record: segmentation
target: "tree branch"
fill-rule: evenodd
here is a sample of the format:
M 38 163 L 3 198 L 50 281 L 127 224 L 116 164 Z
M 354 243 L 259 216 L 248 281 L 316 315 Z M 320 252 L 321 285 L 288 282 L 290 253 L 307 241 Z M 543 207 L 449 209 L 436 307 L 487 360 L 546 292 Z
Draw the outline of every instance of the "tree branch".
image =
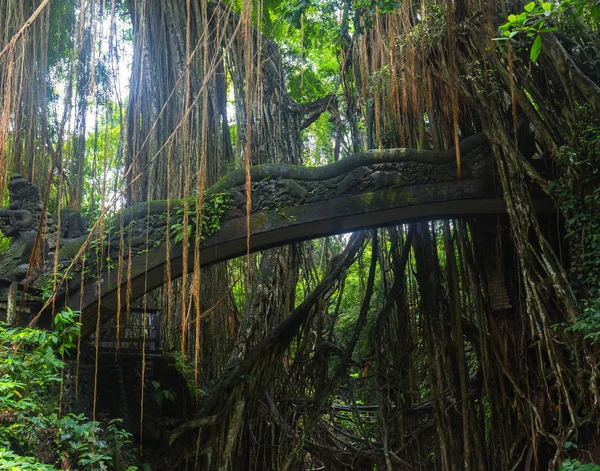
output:
M 555 65 L 556 69 L 570 79 L 579 90 L 583 97 L 593 106 L 595 110 L 600 110 L 600 87 L 581 71 L 574 61 L 554 34 L 550 34 L 545 38 L 549 44 L 549 48 L 544 48 L 544 51 Z
M 337 100 L 336 95 L 330 94 L 326 96 L 304 104 L 298 104 L 295 111 L 301 116 L 300 125 L 300 130 L 304 130 L 318 119 L 322 113 L 329 110 L 330 111 L 337 112 Z

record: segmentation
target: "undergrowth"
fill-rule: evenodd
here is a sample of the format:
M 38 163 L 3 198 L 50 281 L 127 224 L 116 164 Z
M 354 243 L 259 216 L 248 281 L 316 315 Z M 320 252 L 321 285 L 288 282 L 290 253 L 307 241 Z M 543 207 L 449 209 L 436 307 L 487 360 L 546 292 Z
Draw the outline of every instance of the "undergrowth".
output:
M 578 148 L 562 147 L 561 152 L 559 178 L 549 185 L 558 202 L 565 220 L 565 238 L 569 244 L 570 266 L 569 277 L 582 305 L 582 314 L 576 323 L 566 328 L 570 331 L 580 332 L 586 340 L 593 342 L 600 340 L 600 118 L 594 114 L 590 105 L 580 106 L 578 114 L 579 118 L 574 127 Z
M 71 413 L 61 416 L 58 408 L 61 385 L 61 372 L 65 365 L 64 360 L 74 346 L 79 332 L 79 326 L 75 321 L 77 313 L 68 310 L 55 315 L 53 331 L 27 328 L 15 328 L 0 324 L 0 469 L 16 471 L 67 469 L 74 470 L 120 470 L 134 471 L 131 441 L 131 434 L 122 429 L 122 419 L 114 419 L 106 423 L 91 420 L 83 414 L 78 415 Z

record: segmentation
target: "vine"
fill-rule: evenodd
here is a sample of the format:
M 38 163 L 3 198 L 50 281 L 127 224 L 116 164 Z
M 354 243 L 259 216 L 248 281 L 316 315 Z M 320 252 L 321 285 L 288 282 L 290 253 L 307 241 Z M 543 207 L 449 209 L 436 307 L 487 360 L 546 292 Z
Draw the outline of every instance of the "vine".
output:
M 595 342 L 600 339 L 600 119 L 588 104 L 579 108 L 577 114 L 579 119 L 573 124 L 578 150 L 562 146 L 559 161 L 559 178 L 549 185 L 558 202 L 565 219 L 565 237 L 569 245 L 571 282 L 581 301 L 583 312 L 578 321 L 566 329 L 583 333 L 585 338 Z

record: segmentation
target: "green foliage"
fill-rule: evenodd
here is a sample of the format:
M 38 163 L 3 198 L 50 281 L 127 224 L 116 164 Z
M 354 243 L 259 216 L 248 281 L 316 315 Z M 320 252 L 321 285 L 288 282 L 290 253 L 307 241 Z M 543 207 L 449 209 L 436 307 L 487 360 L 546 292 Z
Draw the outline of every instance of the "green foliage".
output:
M 221 218 L 226 211 L 232 207 L 232 199 L 225 193 L 213 194 L 206 198 L 204 204 L 199 227 L 200 231 L 200 241 L 211 236 L 220 229 Z M 175 243 L 180 244 L 183 240 L 184 220 L 184 210 L 180 208 L 177 212 L 177 222 L 171 225 L 171 229 Z M 187 227 L 189 240 L 194 240 L 195 234 L 197 223 L 197 212 L 195 207 L 191 207 L 188 211 L 188 223 Z
M 162 388 L 160 382 L 154 380 L 152 383 L 153 388 L 151 392 L 153 400 L 160 406 L 164 401 L 175 402 L 176 396 L 172 389 L 167 390 Z
M 113 103 L 108 105 L 110 112 L 110 117 L 99 116 L 97 125 L 99 130 L 96 136 L 93 132 L 87 136 L 85 144 L 85 153 L 82 204 L 82 214 L 87 216 L 90 226 L 96 222 L 101 212 L 101 197 L 104 175 L 104 155 L 107 159 L 106 164 L 108 169 L 118 169 L 121 163 L 118 151 L 122 135 L 122 131 L 118 106 Z M 116 188 L 119 183 L 119 172 L 109 170 L 106 176 L 107 180 L 106 184 L 107 188 Z
M 208 393 L 204 389 L 200 387 L 196 387 L 195 380 L 195 376 L 194 365 L 187 357 L 183 357 L 179 352 L 175 352 L 173 356 L 174 356 L 174 363 L 173 365 L 177 371 L 181 374 L 185 381 L 189 392 L 192 397 L 208 396 Z
M 60 392 L 61 372 L 65 365 L 63 359 L 75 345 L 75 340 L 79 333 L 79 326 L 76 322 L 78 312 L 67 310 L 55 315 L 53 332 L 36 329 L 0 327 L 0 469 L 31 470 L 53 470 L 52 463 L 60 469 L 64 468 L 85 470 L 126 469 L 121 465 L 130 461 L 124 449 L 130 444 L 131 435 L 122 429 L 120 419 L 111 420 L 106 426 L 98 422 L 93 422 L 83 415 L 67 414 L 59 418 L 57 407 Z
M 96 422 L 89 421 L 83 414 L 78 415 L 70 414 L 61 419 L 61 429 L 60 443 L 56 444 L 61 447 L 63 455 L 71 457 L 71 461 L 76 461 L 80 468 L 105 469 L 112 467 L 121 468 L 122 454 L 123 449 L 131 444 L 131 434 L 122 428 L 122 419 L 114 419 L 108 422 L 107 427 L 102 427 Z
M 568 459 L 561 463 L 560 468 L 559 466 L 559 471 L 600 471 L 600 466 L 592 463 L 588 463 L 584 464 L 577 460 L 572 460 Z
M 0 410 L 15 409 L 25 412 L 36 412 L 39 405 L 44 406 L 46 402 L 51 402 L 52 396 L 51 386 L 60 382 L 60 371 L 64 365 L 59 356 L 63 356 L 74 344 L 73 340 L 78 335 L 79 327 L 75 322 L 76 312 L 68 310 L 57 315 L 54 322 L 55 331 L 49 332 L 37 329 L 0 327 L 0 343 L 2 347 L 0 351 L 0 391 L 4 392 L 0 398 Z M 0 442 L 2 436 L 0 432 Z
M 344 12 L 347 17 L 351 17 L 356 28 L 357 32 L 361 33 L 366 28 L 372 26 L 375 15 L 380 14 L 391 13 L 402 5 L 402 1 L 392 0 L 376 0 L 334 1 L 304 0 L 296 0 L 287 4 L 287 8 L 284 11 L 284 19 L 296 28 L 301 29 L 301 17 L 312 8 L 318 8 L 324 11 Z
M 298 0 L 288 4 L 283 16 L 285 20 L 289 23 L 295 28 L 300 29 L 303 14 L 312 6 L 316 3 L 310 0 Z
M 4 254 L 8 249 L 10 245 L 10 239 L 2 234 L 0 232 L 0 256 Z
M 404 39 L 404 46 L 409 41 L 415 44 L 420 44 L 426 49 L 435 47 L 440 43 L 447 34 L 447 15 L 444 9 L 439 4 L 430 4 L 428 8 L 427 14 L 417 23 L 409 34 L 404 38 L 398 38 L 398 40 Z
M 581 332 L 585 338 L 594 342 L 600 339 L 600 119 L 589 105 L 584 105 L 578 111 L 579 120 L 574 125 L 577 146 L 577 150 L 567 147 L 561 148 L 559 179 L 550 183 L 549 187 L 559 204 L 565 219 L 565 236 L 568 243 L 571 263 L 569 276 L 583 307 L 583 313 L 578 321 L 567 330 Z
M 592 21 L 600 22 L 600 0 L 563 0 L 558 2 L 534 1 L 527 3 L 521 13 L 509 15 L 506 23 L 499 28 L 503 36 L 494 39 L 498 41 L 508 40 L 525 36 L 533 40 L 530 47 L 529 54 L 531 61 L 535 63 L 540 55 L 542 44 L 542 34 L 557 30 L 556 26 L 549 26 L 550 21 L 558 19 L 562 15 L 576 14 L 578 16 L 589 16 Z
M 548 27 L 546 23 L 549 16 L 556 12 L 560 7 L 560 5 L 552 2 L 542 2 L 538 4 L 531 2 L 524 6 L 524 11 L 517 15 L 513 14 L 509 15 L 507 22 L 499 28 L 504 36 L 495 40 L 509 40 L 520 34 L 523 34 L 530 38 L 534 38 L 530 50 L 530 58 L 532 62 L 536 62 L 541 51 L 542 43 L 542 33 L 556 31 L 556 27 Z
M 337 341 L 344 346 L 352 336 L 358 318 L 365 293 L 369 269 L 368 265 L 372 255 L 372 247 L 370 242 L 365 248 L 359 261 L 348 268 L 344 291 L 340 306 L 339 316 L 334 330 Z M 369 333 L 377 313 L 381 306 L 381 298 L 376 295 L 371 299 L 371 305 L 367 317 L 367 323 L 355 348 L 355 359 L 359 360 L 369 356 Z M 376 270 L 374 292 L 378 293 L 381 289 L 381 268 L 378 263 Z
M 323 166 L 333 162 L 334 148 L 334 143 L 331 138 L 334 132 L 334 123 L 330 121 L 328 115 L 322 114 L 310 127 L 302 133 L 303 145 L 303 151 L 306 165 L 315 166 Z
M 298 102 L 311 101 L 336 91 L 339 86 L 339 63 L 337 53 L 340 42 L 337 14 L 334 6 L 338 2 L 292 1 L 272 2 L 268 11 L 269 20 L 266 24 L 265 33 L 273 37 L 281 44 L 282 62 L 287 80 L 287 87 L 291 97 Z M 285 21 L 279 21 L 283 17 Z
M 355 2 L 355 7 L 358 13 L 364 18 L 372 18 L 376 14 L 381 14 L 390 13 L 401 6 L 401 2 L 394 0 L 359 0 Z
M 50 465 L 39 463 L 35 459 L 18 455 L 4 448 L 0 448 L 0 469 L 10 471 L 56 471 L 56 468 Z
M 76 319 L 79 314 L 79 311 L 74 311 L 67 307 L 65 311 L 59 312 L 55 317 L 53 321 L 54 331 L 54 335 L 51 335 L 50 338 L 61 357 L 68 353 L 68 350 L 74 348 L 76 345 L 76 340 L 79 335 L 80 325 L 76 323 Z

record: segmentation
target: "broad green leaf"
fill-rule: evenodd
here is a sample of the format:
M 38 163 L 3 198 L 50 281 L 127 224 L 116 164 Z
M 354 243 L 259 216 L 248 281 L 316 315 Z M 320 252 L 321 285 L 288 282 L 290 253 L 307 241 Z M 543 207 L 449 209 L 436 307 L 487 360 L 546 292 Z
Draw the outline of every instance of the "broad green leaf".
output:
M 531 61 L 535 63 L 541 51 L 542 44 L 542 40 L 540 35 L 538 35 L 534 41 L 532 47 L 530 51 L 530 57 Z
M 547 2 L 543 2 L 542 5 L 542 9 L 543 7 L 544 11 L 549 12 L 551 11 L 552 7 L 551 3 Z
M 524 6 L 524 10 L 530 13 L 534 10 L 535 6 L 535 2 L 531 2 Z

